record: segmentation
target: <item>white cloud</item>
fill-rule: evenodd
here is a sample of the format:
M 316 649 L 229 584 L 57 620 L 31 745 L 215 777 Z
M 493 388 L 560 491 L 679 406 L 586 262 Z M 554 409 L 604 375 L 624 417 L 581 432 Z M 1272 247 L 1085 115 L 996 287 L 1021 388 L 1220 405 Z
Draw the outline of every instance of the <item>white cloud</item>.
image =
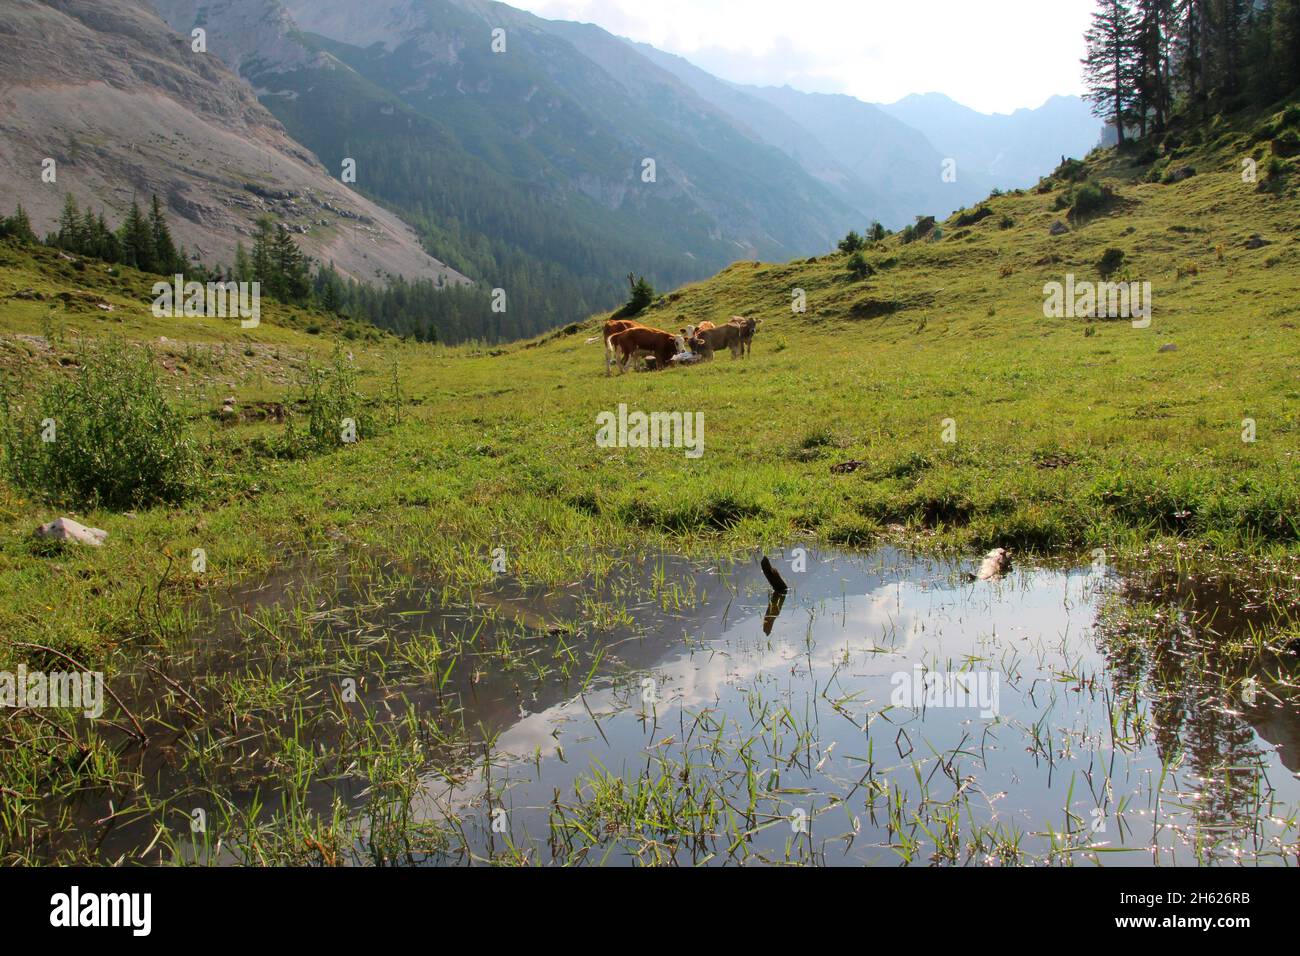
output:
M 547 18 L 593 22 L 609 31 L 675 53 L 724 78 L 740 82 L 793 86 L 811 92 L 845 92 L 871 102 L 892 102 L 910 93 L 939 92 L 983 112 L 1009 112 L 1018 107 L 1036 107 L 1053 94 L 1082 93 L 1079 63 L 1093 0 L 910 0 L 901 3 L 875 0 L 568 0 L 511 0 L 512 4 Z

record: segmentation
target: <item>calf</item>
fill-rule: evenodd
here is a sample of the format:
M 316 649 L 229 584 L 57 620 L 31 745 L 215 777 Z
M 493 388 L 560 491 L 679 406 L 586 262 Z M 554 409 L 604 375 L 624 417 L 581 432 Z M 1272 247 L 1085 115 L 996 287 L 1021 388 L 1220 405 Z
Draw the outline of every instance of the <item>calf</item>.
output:
M 706 359 L 710 359 L 715 351 L 725 348 L 730 349 L 733 359 L 743 356 L 744 330 L 741 326 L 730 323 L 710 329 L 696 332 L 689 344 L 693 350 L 698 352 Z
M 606 355 L 606 374 L 610 375 L 610 369 L 615 360 L 615 354 L 611 342 L 613 336 L 621 332 L 634 328 L 647 328 L 643 324 L 629 319 L 610 319 L 605 322 L 601 340 L 605 343 Z
M 682 337 L 661 330 L 643 326 L 638 326 L 617 332 L 608 339 L 608 349 L 615 354 L 621 374 L 626 371 L 626 364 L 639 355 L 652 355 L 656 359 L 656 369 L 663 369 L 670 365 L 674 356 L 685 350 L 685 343 Z M 610 371 L 607 365 L 607 376 Z
M 715 324 L 706 320 L 701 322 L 697 325 L 689 326 L 680 330 L 682 335 L 687 342 L 695 338 L 697 332 L 706 331 L 716 328 Z

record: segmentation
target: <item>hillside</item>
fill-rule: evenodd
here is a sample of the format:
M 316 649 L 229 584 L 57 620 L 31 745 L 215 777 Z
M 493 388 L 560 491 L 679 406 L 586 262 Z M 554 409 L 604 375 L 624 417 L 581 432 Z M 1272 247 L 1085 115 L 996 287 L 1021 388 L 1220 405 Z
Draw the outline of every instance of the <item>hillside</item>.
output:
M 116 632 L 139 578 L 159 574 L 162 549 L 187 549 L 201 515 L 221 574 L 236 575 L 286 549 L 320 546 L 335 532 L 381 547 L 400 528 L 401 541 L 435 535 L 475 551 L 486 538 L 506 539 L 523 567 L 554 574 L 557 539 L 715 550 L 803 535 L 858 546 L 888 539 L 971 551 L 997 545 L 1054 553 L 1103 548 L 1134 553 L 1167 538 L 1197 543 L 1224 557 L 1245 549 L 1295 548 L 1300 507 L 1300 389 L 1298 185 L 1294 159 L 1281 162 L 1266 189 L 1241 183 L 1239 156 L 1269 150 L 1247 132 L 1219 129 L 1208 146 L 1182 146 L 1158 164 L 1197 171 L 1179 183 L 1148 182 L 1149 169 L 1101 154 L 1087 169 L 1116 191 L 1108 210 L 1055 236 L 1048 228 L 1068 215 L 1054 207 L 1072 186 L 1064 180 L 988 200 L 989 215 L 970 226 L 942 223 L 942 238 L 905 244 L 897 234 L 865 251 L 874 276 L 851 279 L 842 253 L 775 265 L 744 262 L 656 302 L 644 320 L 666 328 L 743 313 L 763 320 L 751 359 L 606 379 L 600 345 L 585 344 L 600 320 L 492 353 L 351 340 L 368 394 L 380 394 L 394 360 L 400 368 L 408 422 L 374 440 L 306 461 L 262 458 L 258 436 L 277 429 L 264 421 L 216 431 L 223 477 L 191 504 L 132 515 L 92 511 L 83 518 L 111 532 L 113 547 L 67 559 L 88 572 L 79 582 L 27 551 L 26 534 L 60 510 L 10 488 L 6 492 L 2 579 L 15 595 L 3 626 L 44 640 L 93 644 Z M 306 314 L 269 309 L 262 329 L 246 331 L 154 318 L 147 313 L 147 279 L 118 278 L 47 255 L 34 260 L 9 245 L 0 264 L 0 309 L 7 349 L 31 350 L 42 327 L 66 343 L 114 332 L 183 352 L 220 339 L 328 352 L 330 335 L 280 329 L 286 315 L 299 330 L 320 323 Z M 1151 282 L 1155 305 L 1152 326 L 1043 316 L 1045 283 L 1090 278 L 1109 247 L 1124 250 L 1127 277 Z M 596 414 L 618 407 L 705 412 L 708 442 L 703 457 L 594 446 Z M 219 391 L 258 401 L 290 397 L 292 376 L 190 363 L 176 380 L 196 387 L 193 419 L 207 435 Z M 57 608 L 37 621 L 17 610 L 37 603 Z M 805 315 L 789 310 L 795 288 L 808 295 Z M 1258 440 L 1243 443 L 1243 419 L 1255 420 Z M 89 296 L 114 305 L 110 314 L 81 303 Z M 956 423 L 956 443 L 941 440 L 946 418 Z
M 388 274 L 462 283 L 465 277 L 426 254 L 412 230 L 395 216 L 344 187 L 257 102 L 251 90 L 210 54 L 196 53 L 163 23 L 145 0 L 14 0 L 5 7 L 5 30 L 0 33 L 0 98 L 5 102 L 5 135 L 0 141 L 0 212 L 7 216 L 22 202 L 41 235 L 55 226 L 67 195 L 117 223 L 135 196 L 146 206 L 152 193 L 164 200 L 178 240 L 209 265 L 231 265 L 237 241 L 248 245 L 257 217 L 271 215 L 294 230 L 304 251 L 362 282 L 383 281 Z M 56 182 L 42 181 L 44 159 L 56 160 Z

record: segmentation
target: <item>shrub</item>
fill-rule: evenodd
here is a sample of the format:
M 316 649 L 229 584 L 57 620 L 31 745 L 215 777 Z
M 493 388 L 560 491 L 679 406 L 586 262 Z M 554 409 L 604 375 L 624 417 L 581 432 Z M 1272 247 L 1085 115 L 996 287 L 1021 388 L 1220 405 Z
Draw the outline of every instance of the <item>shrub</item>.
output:
M 291 454 L 303 451 L 328 451 L 364 438 L 373 437 L 377 432 L 376 422 L 363 406 L 363 400 L 356 387 L 357 369 L 341 346 L 336 345 L 329 363 L 322 367 L 309 362 L 301 382 L 301 405 L 306 407 L 307 427 L 305 435 L 296 432 L 291 421 L 286 437 L 287 448 Z
M 1300 155 L 1300 134 L 1293 130 L 1289 130 L 1272 140 L 1271 147 L 1272 152 L 1275 157 L 1288 158 Z
M 1081 160 L 1065 158 L 1052 174 L 1050 178 L 1064 182 L 1080 182 L 1087 178 L 1087 167 Z
M 873 221 L 868 231 L 867 237 L 870 241 L 875 242 L 881 241 L 886 237 L 887 233 L 882 224 L 878 221 Z
M 1113 195 L 1109 188 L 1092 181 L 1074 187 L 1065 195 L 1069 206 L 1069 217 L 1073 220 L 1079 220 L 1103 210 Z
M 18 398 L 8 382 L 0 398 L 4 412 L 2 428 L 6 472 L 15 484 L 56 502 L 121 510 L 182 501 L 196 488 L 199 461 L 193 439 L 186 434 L 180 414 L 167 403 L 151 350 L 115 340 L 81 347 L 74 375 L 53 375 L 38 386 L 32 398 Z
M 862 249 L 865 245 L 865 241 L 862 236 L 854 230 L 848 233 L 846 237 L 839 242 L 838 247 L 840 252 L 845 253 L 855 253 Z
M 653 301 L 655 297 L 655 291 L 643 276 L 639 278 L 630 273 L 627 277 L 630 288 L 629 301 L 614 314 L 614 318 L 625 318 L 637 315 L 644 311 Z
M 864 279 L 874 274 L 874 270 L 866 260 L 860 251 L 855 251 L 850 257 L 847 264 L 848 270 L 855 278 Z
M 1111 247 L 1106 249 L 1097 264 L 1098 271 L 1103 279 L 1108 279 L 1122 267 L 1125 259 L 1125 253 L 1117 248 Z
M 1012 228 L 1015 224 L 1013 219 L 1008 215 L 1003 215 L 999 221 L 998 225 L 1000 230 L 1006 230 Z
M 961 212 L 954 221 L 954 225 L 959 228 L 967 227 L 975 224 L 992 215 L 992 210 L 985 206 L 980 206 L 974 210 Z

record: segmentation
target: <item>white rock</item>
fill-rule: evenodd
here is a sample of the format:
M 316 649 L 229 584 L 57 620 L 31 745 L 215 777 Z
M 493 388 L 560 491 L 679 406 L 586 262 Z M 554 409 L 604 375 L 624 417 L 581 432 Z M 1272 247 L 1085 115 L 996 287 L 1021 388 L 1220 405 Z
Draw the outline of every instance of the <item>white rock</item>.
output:
M 984 559 L 976 576 L 978 580 L 991 580 L 999 578 L 1010 569 L 1011 562 L 1008 552 L 1002 548 L 996 548 L 989 552 Z
M 66 542 L 70 541 L 96 547 L 102 546 L 109 535 L 106 531 L 85 526 L 69 518 L 60 518 L 38 528 L 36 534 L 40 537 Z

